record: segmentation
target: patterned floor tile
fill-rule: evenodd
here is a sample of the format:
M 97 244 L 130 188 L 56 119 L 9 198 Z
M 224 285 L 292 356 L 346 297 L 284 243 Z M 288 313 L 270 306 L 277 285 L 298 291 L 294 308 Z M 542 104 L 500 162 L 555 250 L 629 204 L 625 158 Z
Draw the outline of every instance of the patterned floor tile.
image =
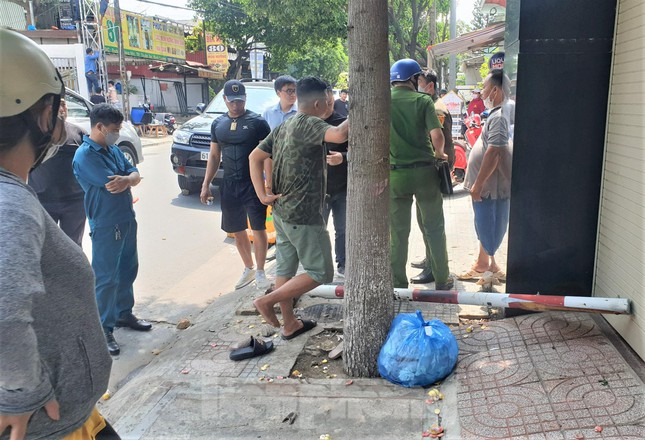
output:
M 459 361 L 456 372 L 459 382 L 459 392 L 469 392 L 523 384 L 537 381 L 538 377 L 534 369 L 529 354 L 523 346 L 509 348 L 502 350 L 493 350 L 465 356 Z
M 558 421 L 564 429 L 575 429 L 592 428 L 596 426 L 611 426 L 633 424 L 639 421 L 645 409 L 645 386 L 634 378 L 622 378 L 618 374 L 606 376 L 592 375 L 563 380 L 545 381 L 543 384 L 551 402 Z
M 604 439 L 607 440 L 640 440 L 645 439 L 645 426 L 637 425 L 626 425 L 621 426 L 603 426 L 602 432 L 596 432 L 594 427 L 582 429 L 564 431 L 565 439 L 573 439 L 582 438 L 586 440 Z
M 277 348 L 265 355 L 240 361 L 233 361 L 229 358 L 232 342 L 217 338 L 212 338 L 209 342 L 203 345 L 201 349 L 188 359 L 180 372 L 184 374 L 220 377 L 258 378 L 263 377 L 288 376 L 298 353 L 302 348 L 306 339 L 299 341 L 298 347 L 294 348 L 280 338 L 269 338 Z M 261 368 L 266 365 L 268 366 L 263 370 Z
M 622 373 L 628 368 L 617 351 L 604 336 L 593 337 L 534 344 L 526 346 L 541 379 L 543 380 L 571 378 L 588 375 L 604 375 Z M 616 362 L 616 358 L 622 361 Z
M 589 314 L 583 313 L 559 312 L 549 312 L 547 313 L 532 314 L 514 318 L 521 334 L 527 345 L 567 340 L 601 335 L 602 333 Z
M 527 436 L 558 432 L 560 428 L 548 398 L 540 383 L 525 384 L 471 392 L 459 393 L 459 414 L 463 438 L 498 439 L 507 439 L 522 436 Z
M 464 325 L 452 329 L 453 333 L 457 339 L 460 352 L 472 353 L 485 352 L 495 349 L 510 347 L 524 346 L 522 338 L 516 325 L 513 320 L 490 321 L 482 325 L 474 325 L 470 326 Z M 471 326 L 471 331 L 467 330 Z

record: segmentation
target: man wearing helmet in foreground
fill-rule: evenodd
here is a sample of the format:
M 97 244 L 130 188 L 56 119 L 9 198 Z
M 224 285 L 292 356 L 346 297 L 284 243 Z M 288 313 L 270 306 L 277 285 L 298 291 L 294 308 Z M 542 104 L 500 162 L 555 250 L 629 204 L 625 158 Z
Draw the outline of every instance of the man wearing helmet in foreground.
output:
M 119 438 L 94 407 L 107 387 L 111 363 L 99 320 L 94 291 L 94 274 L 81 248 L 65 235 L 40 204 L 36 195 L 26 183 L 30 170 L 48 158 L 65 139 L 64 123 L 57 115 L 64 89 L 61 78 L 50 60 L 34 42 L 14 31 L 0 27 L 0 160 L 0 438 L 15 440 L 26 438 L 90 438 L 100 432 L 99 438 Z
M 418 217 L 426 248 L 426 257 L 429 262 L 436 282 L 435 290 L 451 290 L 454 283 L 449 273 L 441 194 L 439 184 L 440 180 L 435 164 L 436 159 L 447 159 L 444 149 L 444 139 L 441 125 L 437 117 L 432 99 L 429 95 L 417 91 L 419 76 L 422 72 L 420 65 L 412 59 L 402 59 L 393 64 L 390 71 L 391 91 L 390 171 L 390 213 L 391 263 L 395 288 L 408 288 L 406 269 L 409 236 L 411 225 L 411 208 L 413 199 L 416 200 Z

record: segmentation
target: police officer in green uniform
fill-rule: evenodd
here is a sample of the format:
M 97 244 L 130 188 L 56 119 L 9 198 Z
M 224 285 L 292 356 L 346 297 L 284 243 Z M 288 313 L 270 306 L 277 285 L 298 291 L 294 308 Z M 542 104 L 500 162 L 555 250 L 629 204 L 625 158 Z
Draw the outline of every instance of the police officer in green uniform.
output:
M 441 193 L 439 187 L 439 177 L 435 167 L 435 159 L 447 159 L 444 149 L 444 138 L 441 125 L 437 117 L 432 98 L 426 94 L 417 92 L 418 78 L 422 71 L 420 66 L 416 61 L 409 59 L 401 59 L 393 64 L 390 71 L 391 91 L 390 171 L 390 213 L 391 263 L 395 288 L 407 288 L 408 284 L 406 269 L 413 197 L 416 201 L 420 222 L 426 245 L 426 257 L 431 263 L 431 267 L 436 283 L 435 290 L 451 290 L 454 283 L 449 274 L 448 261 Z

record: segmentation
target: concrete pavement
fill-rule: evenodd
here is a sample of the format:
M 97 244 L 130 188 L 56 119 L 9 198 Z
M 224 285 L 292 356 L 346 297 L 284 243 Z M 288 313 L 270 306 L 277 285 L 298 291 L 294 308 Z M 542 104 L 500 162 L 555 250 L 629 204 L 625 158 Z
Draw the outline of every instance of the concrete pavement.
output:
M 234 363 L 228 359 L 230 345 L 246 336 L 257 333 L 263 324 L 258 316 L 243 314 L 254 297 L 263 293 L 251 286 L 215 299 L 195 320 L 195 325 L 184 331 L 109 400 L 100 403 L 101 409 L 124 439 L 317 439 L 328 433 L 332 439 L 418 439 L 440 416 L 446 439 L 645 439 L 645 390 L 642 361 L 625 348 L 601 317 L 578 313 L 551 312 L 459 326 L 458 306 L 411 303 L 397 303 L 395 312 L 422 309 L 427 320 L 435 315 L 452 325 L 460 347 L 459 361 L 453 374 L 438 387 L 446 398 L 435 403 L 427 403 L 427 390 L 402 388 L 380 379 L 355 379 L 350 386 L 342 376 L 330 379 L 288 378 L 295 362 L 316 332 L 287 341 L 272 337 L 276 350 L 264 356 Z M 468 267 L 476 251 L 469 198 L 458 194 L 445 202 L 451 269 L 456 272 Z M 319 327 L 339 328 L 342 303 L 302 297 L 300 314 L 319 317 Z M 423 255 L 419 231 L 415 227 L 411 236 L 411 257 Z M 457 289 L 477 291 L 478 285 L 458 282 Z M 291 412 L 297 415 L 292 424 L 282 421 Z

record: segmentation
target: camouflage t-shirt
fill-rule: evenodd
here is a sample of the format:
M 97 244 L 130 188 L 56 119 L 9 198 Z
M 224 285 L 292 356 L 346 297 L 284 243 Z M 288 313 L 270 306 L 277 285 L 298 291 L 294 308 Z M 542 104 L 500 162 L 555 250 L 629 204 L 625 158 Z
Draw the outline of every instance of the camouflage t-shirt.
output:
M 331 127 L 320 118 L 300 113 L 296 115 L 275 128 L 265 140 L 261 142 L 258 148 L 271 155 L 273 160 L 272 185 L 273 193 L 282 195 L 274 205 L 274 212 L 286 223 L 306 225 L 323 224 L 323 204 L 326 186 L 326 156 L 323 144 L 325 132 Z

